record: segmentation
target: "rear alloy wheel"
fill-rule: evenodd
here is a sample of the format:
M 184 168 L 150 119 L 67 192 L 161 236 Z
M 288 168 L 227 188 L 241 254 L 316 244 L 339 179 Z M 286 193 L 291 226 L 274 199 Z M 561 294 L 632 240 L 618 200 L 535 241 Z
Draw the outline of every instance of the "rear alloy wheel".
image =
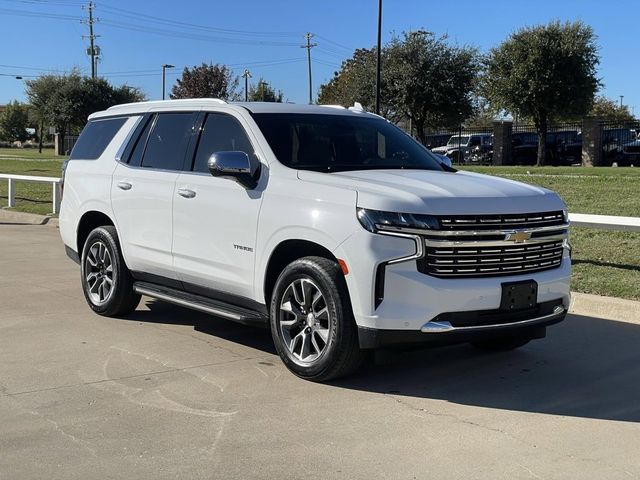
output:
M 357 330 L 344 277 L 337 262 L 323 257 L 304 257 L 289 264 L 280 275 L 275 285 L 270 305 L 270 320 L 272 336 L 277 350 L 283 362 L 293 373 L 302 378 L 314 381 L 325 381 L 347 375 L 358 369 L 364 358 L 364 353 L 359 349 Z
M 88 304 L 93 311 L 104 316 L 113 316 L 124 315 L 136 309 L 141 297 L 133 291 L 133 279 L 122 257 L 115 227 L 111 226 L 102 226 L 91 231 L 85 242 L 81 258 L 81 277 L 84 295 Z

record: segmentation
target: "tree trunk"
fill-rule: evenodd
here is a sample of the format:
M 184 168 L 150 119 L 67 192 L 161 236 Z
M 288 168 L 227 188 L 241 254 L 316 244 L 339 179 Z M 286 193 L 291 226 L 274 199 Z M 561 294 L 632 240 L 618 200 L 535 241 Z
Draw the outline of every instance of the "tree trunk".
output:
M 424 145 L 426 140 L 425 135 L 425 123 L 423 120 L 419 119 L 413 119 L 412 124 L 413 128 L 415 128 L 417 138 L 418 138 L 420 142 Z
M 546 158 L 546 136 L 548 128 L 546 120 L 539 123 L 538 128 L 538 133 L 539 137 L 538 141 L 537 160 L 536 166 L 544 166 Z
M 44 122 L 42 119 L 39 126 L 39 139 L 38 146 L 39 152 L 41 155 L 43 146 L 44 128 Z

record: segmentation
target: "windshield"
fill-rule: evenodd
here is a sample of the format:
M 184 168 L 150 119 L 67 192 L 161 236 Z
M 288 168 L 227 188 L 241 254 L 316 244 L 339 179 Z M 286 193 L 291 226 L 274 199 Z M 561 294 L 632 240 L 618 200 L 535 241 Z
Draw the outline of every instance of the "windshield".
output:
M 449 146 L 466 145 L 469 141 L 470 137 L 468 136 L 452 136 L 449 140 L 447 144 Z
M 360 117 L 348 115 L 260 113 L 253 116 L 278 160 L 286 166 L 297 169 L 324 172 L 381 169 L 416 169 L 440 171 L 444 169 L 435 156 L 402 131 L 385 120 L 369 116 Z

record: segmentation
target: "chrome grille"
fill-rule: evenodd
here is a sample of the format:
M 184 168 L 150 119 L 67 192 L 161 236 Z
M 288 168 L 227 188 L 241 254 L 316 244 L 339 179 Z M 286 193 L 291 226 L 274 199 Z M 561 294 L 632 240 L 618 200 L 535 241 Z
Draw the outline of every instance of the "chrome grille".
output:
M 442 230 L 447 231 L 470 230 L 476 231 L 481 230 L 514 229 L 523 229 L 557 225 L 562 226 L 565 222 L 564 216 L 562 211 L 553 211 L 540 213 L 518 214 L 490 215 L 441 216 L 439 219 Z
M 421 272 L 438 277 L 468 277 L 514 275 L 527 272 L 541 271 L 559 267 L 562 261 L 564 240 L 528 244 L 521 244 L 510 246 L 482 246 L 480 241 L 478 246 L 470 247 L 447 247 L 441 246 L 433 247 L 427 246 L 425 257 L 419 261 L 419 268 Z
M 474 215 L 439 217 L 441 228 L 437 230 L 430 230 L 421 234 L 424 245 L 424 256 L 418 260 L 418 269 L 423 273 L 440 278 L 469 278 L 526 274 L 556 268 L 561 265 L 569 226 L 562 211 L 500 215 Z

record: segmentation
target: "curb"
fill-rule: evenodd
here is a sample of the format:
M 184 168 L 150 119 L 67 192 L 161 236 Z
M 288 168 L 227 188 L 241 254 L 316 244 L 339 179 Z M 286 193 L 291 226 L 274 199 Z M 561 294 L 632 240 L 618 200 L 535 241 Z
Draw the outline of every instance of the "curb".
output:
M 574 292 L 572 292 L 572 299 L 569 313 L 577 315 L 581 315 L 617 321 L 640 324 L 640 301 L 631 300 Z
M 0 209 L 0 225 L 5 224 L 43 225 L 46 225 L 54 227 L 58 227 L 58 218 L 56 217 L 34 214 L 30 213 L 13 211 L 13 210 Z

